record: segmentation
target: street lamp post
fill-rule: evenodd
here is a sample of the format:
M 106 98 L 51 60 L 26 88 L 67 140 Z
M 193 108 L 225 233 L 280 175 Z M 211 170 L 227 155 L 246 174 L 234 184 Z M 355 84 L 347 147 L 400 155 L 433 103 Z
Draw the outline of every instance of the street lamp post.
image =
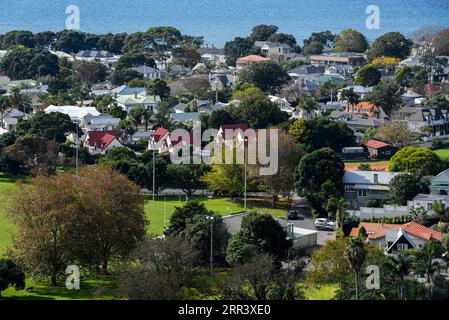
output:
M 76 135 L 75 140 L 76 148 L 76 176 L 78 176 L 78 172 L 79 152 L 79 135 L 78 124 L 75 120 L 76 130 Z
M 207 216 L 206 218 L 211 221 L 210 228 L 210 272 L 212 275 L 213 271 L 213 223 L 214 217 L 212 216 Z
M 246 146 L 248 142 L 248 138 L 246 137 L 245 136 L 244 143 L 244 211 L 247 212 L 247 167 Z

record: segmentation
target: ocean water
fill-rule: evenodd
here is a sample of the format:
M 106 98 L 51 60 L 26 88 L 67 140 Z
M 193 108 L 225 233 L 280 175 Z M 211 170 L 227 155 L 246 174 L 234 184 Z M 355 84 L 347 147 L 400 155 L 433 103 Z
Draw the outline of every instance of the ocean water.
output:
M 80 27 L 82 31 L 98 33 L 111 33 L 145 31 L 151 26 L 162 25 L 175 26 L 186 34 L 204 36 L 207 43 L 222 47 L 226 41 L 238 36 L 247 36 L 254 25 L 263 23 L 276 25 L 280 28 L 279 32 L 292 33 L 300 43 L 313 32 L 328 30 L 338 32 L 346 28 L 354 28 L 364 33 L 370 41 L 386 32 L 397 31 L 408 34 L 424 26 L 449 26 L 449 0 L 131 0 L 1 0 L 0 13 L 0 34 L 15 29 L 38 31 L 50 30 L 57 31 L 64 29 L 67 17 L 66 6 L 77 5 L 80 9 Z M 368 30 L 364 24 L 368 16 L 365 11 L 368 5 L 377 5 L 380 10 L 380 30 Z

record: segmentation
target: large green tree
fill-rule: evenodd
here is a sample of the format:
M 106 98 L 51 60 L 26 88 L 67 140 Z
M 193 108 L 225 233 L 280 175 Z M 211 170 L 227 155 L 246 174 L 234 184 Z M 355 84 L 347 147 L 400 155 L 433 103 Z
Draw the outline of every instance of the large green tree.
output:
M 404 59 L 410 55 L 411 49 L 413 42 L 405 37 L 401 33 L 397 32 L 389 32 L 376 39 L 372 45 L 369 52 L 371 56 L 376 57 L 380 57 L 384 56 L 393 57 Z
M 354 134 L 352 130 L 348 128 L 346 124 L 333 121 L 324 117 L 319 117 L 309 120 L 300 119 L 295 121 L 290 127 L 289 131 L 295 142 L 303 146 L 305 150 L 310 152 L 321 148 L 328 147 L 337 152 L 341 152 L 342 148 L 353 145 L 355 141 Z
M 292 244 L 290 240 L 287 240 L 287 233 L 277 221 L 270 214 L 255 213 L 253 212 L 248 214 L 243 218 L 240 231 L 232 237 L 228 245 L 227 252 L 227 261 L 232 265 L 243 262 L 251 258 L 255 251 L 261 251 L 273 255 L 277 261 L 286 257 L 288 250 Z
M 390 182 L 389 186 L 390 190 L 388 195 L 388 199 L 394 203 L 398 205 L 407 205 L 407 201 L 413 199 L 417 194 L 421 193 L 425 193 L 429 192 L 429 182 L 417 175 L 407 174 L 401 174 L 394 177 Z
M 369 45 L 367 40 L 365 36 L 361 33 L 355 30 L 351 29 L 346 29 L 338 34 L 335 40 L 334 49 L 338 52 L 358 52 L 363 53 L 368 49 Z
M 262 24 L 256 26 L 252 28 L 251 37 L 254 41 L 267 41 L 269 37 L 277 32 L 279 28 L 277 26 L 273 25 L 268 25 Z
M 395 172 L 400 172 L 419 173 L 423 175 L 435 175 L 439 173 L 443 170 L 443 163 L 440 157 L 432 151 L 428 149 L 415 147 L 406 147 L 395 154 L 391 159 L 389 165 L 389 170 Z
M 241 71 L 239 77 L 241 81 L 248 83 L 257 87 L 264 91 L 272 91 L 276 88 L 286 83 L 288 76 L 285 70 L 278 64 L 272 61 L 267 61 L 263 62 L 256 62 L 250 64 Z
M 380 81 L 382 76 L 380 72 L 375 66 L 371 65 L 367 65 L 362 67 L 357 71 L 357 72 L 355 76 L 355 84 L 358 85 L 370 87 L 377 85 Z
M 339 155 L 329 148 L 323 148 L 312 152 L 301 159 L 300 163 L 295 172 L 295 185 L 296 189 L 301 195 L 305 196 L 316 213 L 321 216 L 327 216 L 326 207 L 328 200 L 332 197 L 341 197 L 343 194 L 343 187 L 344 165 Z

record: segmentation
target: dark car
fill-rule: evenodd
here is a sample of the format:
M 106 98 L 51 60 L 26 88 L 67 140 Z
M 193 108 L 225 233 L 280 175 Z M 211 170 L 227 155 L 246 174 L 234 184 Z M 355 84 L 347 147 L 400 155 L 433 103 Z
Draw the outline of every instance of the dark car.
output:
M 299 214 L 300 213 L 296 210 L 290 210 L 288 213 L 288 220 L 303 220 L 306 218 L 303 215 Z

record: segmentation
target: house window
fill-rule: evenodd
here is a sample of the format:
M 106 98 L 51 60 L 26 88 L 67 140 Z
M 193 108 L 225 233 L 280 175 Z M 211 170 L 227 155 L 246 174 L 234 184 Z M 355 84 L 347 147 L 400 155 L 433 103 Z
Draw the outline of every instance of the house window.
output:
M 367 190 L 358 190 L 358 197 L 367 197 Z
M 392 153 L 389 151 L 385 151 L 385 155 L 390 155 Z
M 346 185 L 345 187 L 345 191 L 348 192 L 353 192 L 355 191 L 354 187 L 350 185 Z
M 401 243 L 397 244 L 397 250 L 399 251 L 403 251 L 408 249 L 408 244 L 404 244 Z

